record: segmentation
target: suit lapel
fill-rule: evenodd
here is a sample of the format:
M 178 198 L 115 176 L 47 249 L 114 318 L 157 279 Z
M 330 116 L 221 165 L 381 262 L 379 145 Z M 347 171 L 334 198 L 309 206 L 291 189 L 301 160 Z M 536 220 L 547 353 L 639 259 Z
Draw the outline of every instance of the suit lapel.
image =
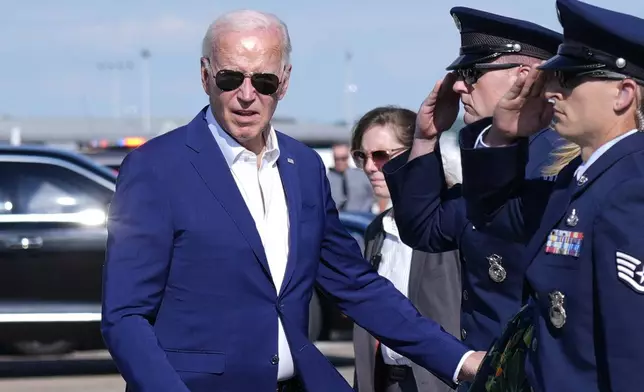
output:
M 423 275 L 423 271 L 426 264 L 430 262 L 430 260 L 427 260 L 429 254 L 417 251 L 413 251 L 412 255 L 410 273 L 409 281 L 408 286 L 408 297 L 412 303 L 417 303 L 418 295 Z
M 381 251 L 385 236 L 383 228 L 383 219 L 388 211 L 385 211 L 376 217 L 369 226 L 365 235 L 365 250 L 364 257 L 368 262 L 372 264 L 373 268 L 377 271 L 381 260 Z
M 298 256 L 298 239 L 300 230 L 299 219 L 301 208 L 301 200 L 300 183 L 297 166 L 297 162 L 294 157 L 290 154 L 285 145 L 283 137 L 278 132 L 277 136 L 280 150 L 280 154 L 278 159 L 277 164 L 285 194 L 289 220 L 289 250 L 285 274 L 280 292 L 281 294 L 289 283 L 295 270 Z
M 220 149 L 212 135 L 204 116 L 204 110 L 187 125 L 188 129 L 187 146 L 194 151 L 190 159 L 191 163 L 213 195 L 232 219 L 250 246 L 266 274 L 270 277 L 270 271 L 264 249 L 254 221 Z

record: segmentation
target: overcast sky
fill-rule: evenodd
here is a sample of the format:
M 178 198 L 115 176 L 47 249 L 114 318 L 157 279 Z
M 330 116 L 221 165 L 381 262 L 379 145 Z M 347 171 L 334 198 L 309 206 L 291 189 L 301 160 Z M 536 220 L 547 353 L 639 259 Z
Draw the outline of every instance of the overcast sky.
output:
M 346 117 L 344 87 L 347 71 L 344 54 L 348 49 L 354 54 L 350 70 L 358 90 L 353 96 L 352 113 L 357 116 L 378 105 L 395 104 L 415 110 L 436 80 L 458 53 L 459 36 L 448 10 L 455 5 L 475 6 L 485 10 L 532 21 L 559 31 L 554 1 L 500 0 L 424 0 L 370 1 L 250 0 L 221 1 L 207 0 L 20 0 L 0 0 L 0 115 L 25 116 L 113 116 L 116 106 L 121 113 L 132 115 L 139 113 L 142 101 L 140 49 L 147 48 L 151 51 L 150 67 L 153 115 L 192 116 L 207 103 L 198 78 L 201 39 L 209 23 L 224 11 L 242 8 L 253 8 L 276 13 L 288 24 L 293 42 L 293 70 L 290 90 L 278 108 L 278 115 L 295 117 L 302 121 L 335 121 Z M 644 17 L 644 0 L 589 0 L 593 4 Z M 133 67 L 119 72 L 99 70 L 98 63 L 106 61 L 130 61 Z

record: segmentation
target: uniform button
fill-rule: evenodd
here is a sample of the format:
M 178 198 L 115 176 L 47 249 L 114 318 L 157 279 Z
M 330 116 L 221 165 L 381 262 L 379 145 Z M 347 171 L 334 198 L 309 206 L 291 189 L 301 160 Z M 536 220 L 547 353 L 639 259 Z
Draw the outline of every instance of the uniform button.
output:
M 277 365 L 279 363 L 279 359 L 278 355 L 274 355 L 271 359 L 271 364 L 273 365 Z
M 464 328 L 463 330 L 462 328 L 461 333 L 462 340 L 465 340 L 467 336 L 467 332 Z
M 465 290 L 463 292 L 463 298 L 464 300 L 468 300 L 468 292 L 469 291 Z
M 532 348 L 533 352 L 536 352 L 537 348 L 537 338 L 535 337 L 532 342 Z
M 475 231 L 476 231 L 476 228 L 473 224 L 472 226 L 472 230 Z

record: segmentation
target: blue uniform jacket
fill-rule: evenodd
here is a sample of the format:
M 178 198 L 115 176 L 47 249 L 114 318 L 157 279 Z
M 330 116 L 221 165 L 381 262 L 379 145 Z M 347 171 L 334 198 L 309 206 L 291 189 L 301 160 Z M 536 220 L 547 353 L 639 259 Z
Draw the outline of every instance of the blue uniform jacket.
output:
M 407 162 L 408 154 L 403 154 L 389 162 L 384 168 L 386 179 L 393 201 L 395 217 L 402 240 L 412 248 L 434 253 L 458 249 L 461 255 L 463 291 L 462 299 L 461 336 L 464 343 L 474 350 L 488 350 L 494 340 L 500 336 L 506 323 L 521 307 L 525 264 L 520 262 L 525 245 L 480 232 L 466 217 L 465 201 L 461 196 L 460 184 L 447 191 L 442 170 L 440 151 Z M 540 178 L 543 167 L 550 162 L 550 153 L 561 138 L 552 130 L 544 130 L 530 139 L 529 147 L 532 154 L 527 167 L 528 178 Z M 490 263 L 487 258 L 497 256 L 508 276 L 501 282 L 495 282 L 489 275 Z
M 535 319 L 535 328 L 526 362 L 527 377 L 535 392 L 582 391 L 629 391 L 641 389 L 641 372 L 644 365 L 644 317 L 641 312 L 644 307 L 644 153 L 644 133 L 638 132 L 618 142 L 589 167 L 579 181 L 574 178 L 574 172 L 581 162 L 579 157 L 562 170 L 555 183 L 536 180 L 525 180 L 524 173 L 530 152 L 525 141 L 504 148 L 472 149 L 476 136 L 487 122 L 482 121 L 463 130 L 461 136 L 464 182 L 463 193 L 468 205 L 468 215 L 481 228 L 516 238 L 531 238 L 521 264 L 527 265 L 526 278 L 530 289 L 529 304 Z M 495 175 L 489 175 L 491 168 L 495 168 Z
M 297 374 L 308 392 L 351 391 L 350 386 L 307 337 L 309 304 L 315 283 L 337 304 L 340 310 L 387 345 L 425 367 L 449 384 L 456 368 L 467 348 L 433 322 L 421 316 L 409 301 L 386 279 L 379 276 L 362 256 L 358 245 L 339 220 L 321 159 L 311 148 L 280 133 L 276 134 L 281 152 L 277 163 L 286 197 L 289 219 L 289 252 L 282 288 L 277 293 L 258 231 L 221 151 L 209 130 L 202 111 L 189 124 L 151 140 L 128 155 L 122 166 L 109 213 L 107 251 L 104 274 L 102 331 L 108 348 L 130 391 L 145 392 L 275 391 L 278 366 L 278 316 L 282 320 Z

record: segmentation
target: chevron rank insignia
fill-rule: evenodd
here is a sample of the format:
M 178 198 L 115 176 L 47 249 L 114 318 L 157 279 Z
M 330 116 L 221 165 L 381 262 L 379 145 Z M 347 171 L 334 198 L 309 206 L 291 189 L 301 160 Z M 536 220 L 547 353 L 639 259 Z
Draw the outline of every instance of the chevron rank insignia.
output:
M 616 265 L 618 278 L 633 290 L 640 294 L 644 294 L 644 266 L 640 260 L 623 252 L 617 251 L 616 254 Z

